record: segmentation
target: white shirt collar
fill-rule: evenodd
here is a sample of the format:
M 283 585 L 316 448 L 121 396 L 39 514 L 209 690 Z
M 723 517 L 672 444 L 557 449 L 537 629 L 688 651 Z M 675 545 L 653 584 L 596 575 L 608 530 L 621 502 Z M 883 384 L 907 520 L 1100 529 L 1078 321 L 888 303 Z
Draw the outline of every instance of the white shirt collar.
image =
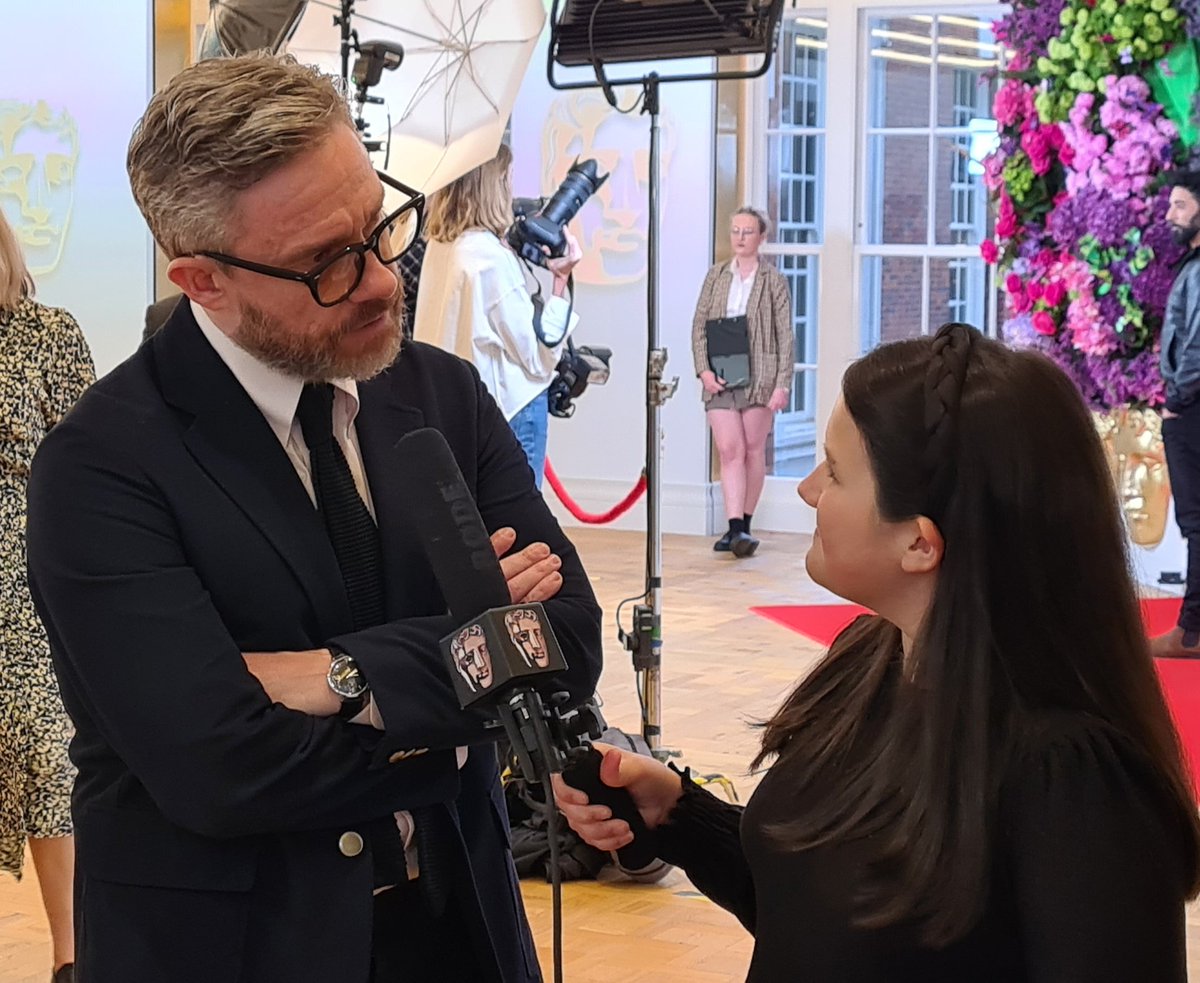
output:
M 203 307 L 189 300 L 193 315 L 204 336 L 261 412 L 282 445 L 286 446 L 291 434 L 297 406 L 304 384 L 303 380 L 266 364 L 239 346 L 214 323 Z M 348 397 L 346 427 L 352 424 L 357 414 L 359 403 L 356 384 L 353 379 L 329 380 L 333 386 Z
M 752 279 L 756 276 L 758 268 L 762 261 L 761 257 L 749 277 L 743 278 L 740 273 L 737 266 L 737 258 L 735 257 L 730 261 L 728 269 L 735 278 L 739 280 L 748 280 Z

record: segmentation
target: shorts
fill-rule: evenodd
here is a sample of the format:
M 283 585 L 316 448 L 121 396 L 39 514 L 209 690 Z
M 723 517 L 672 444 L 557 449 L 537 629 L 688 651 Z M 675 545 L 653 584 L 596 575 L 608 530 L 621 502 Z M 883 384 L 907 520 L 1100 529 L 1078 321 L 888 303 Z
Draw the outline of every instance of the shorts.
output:
M 705 405 L 705 410 L 724 409 L 731 409 L 740 411 L 765 404 L 751 402 L 749 398 L 749 389 L 745 387 L 731 388 L 714 395 Z

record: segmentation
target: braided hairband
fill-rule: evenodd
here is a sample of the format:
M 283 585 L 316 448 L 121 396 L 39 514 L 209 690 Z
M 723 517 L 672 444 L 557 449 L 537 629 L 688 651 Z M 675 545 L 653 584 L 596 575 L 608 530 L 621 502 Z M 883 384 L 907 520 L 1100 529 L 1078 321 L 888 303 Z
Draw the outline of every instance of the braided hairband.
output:
M 958 428 L 959 413 L 972 345 L 979 334 L 976 329 L 966 324 L 951 322 L 941 326 L 934 336 L 924 389 L 925 402 L 924 419 L 926 440 L 922 463 L 928 481 L 929 501 L 935 519 L 949 501 L 955 470 L 955 444 Z

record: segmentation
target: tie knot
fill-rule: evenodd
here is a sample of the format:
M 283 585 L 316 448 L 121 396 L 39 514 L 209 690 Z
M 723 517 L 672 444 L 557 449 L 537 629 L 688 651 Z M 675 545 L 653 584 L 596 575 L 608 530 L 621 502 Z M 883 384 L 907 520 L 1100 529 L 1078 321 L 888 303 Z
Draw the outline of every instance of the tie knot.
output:
M 334 396 L 333 387 L 327 383 L 309 383 L 303 387 L 297 409 L 297 416 L 305 442 L 310 449 L 330 443 L 333 439 L 332 420 L 332 409 Z

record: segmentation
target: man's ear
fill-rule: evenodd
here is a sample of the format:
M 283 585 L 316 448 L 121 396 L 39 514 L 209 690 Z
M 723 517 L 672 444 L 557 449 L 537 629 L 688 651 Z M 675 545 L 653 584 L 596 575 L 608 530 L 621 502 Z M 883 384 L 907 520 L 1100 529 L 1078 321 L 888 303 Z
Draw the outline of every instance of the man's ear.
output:
M 910 525 L 910 538 L 901 560 L 901 567 L 905 572 L 921 574 L 935 571 L 940 564 L 944 553 L 944 541 L 939 529 L 933 521 L 923 516 L 918 516 Z
M 183 256 L 170 261 L 167 268 L 167 277 L 179 290 L 202 307 L 209 310 L 218 311 L 231 307 L 233 302 L 228 292 L 222 285 L 219 265 L 211 258 L 199 256 Z

